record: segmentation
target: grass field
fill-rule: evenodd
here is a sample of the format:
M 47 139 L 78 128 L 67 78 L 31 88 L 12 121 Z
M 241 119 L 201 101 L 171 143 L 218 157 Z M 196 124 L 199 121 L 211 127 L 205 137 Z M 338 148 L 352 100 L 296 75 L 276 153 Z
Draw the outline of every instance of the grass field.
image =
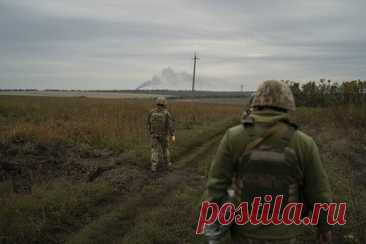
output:
M 0 152 L 2 161 L 16 162 L 30 169 L 33 174 L 34 186 L 32 195 L 16 195 L 11 192 L 10 174 L 0 173 L 0 243 L 204 243 L 203 239 L 194 235 L 196 213 L 206 181 L 207 169 L 222 135 L 227 128 L 238 123 L 243 106 L 237 103 L 206 100 L 200 103 L 175 101 L 170 104 L 170 109 L 177 121 L 177 144 L 172 147 L 174 171 L 156 178 L 149 173 L 149 141 L 145 126 L 145 119 L 153 100 L 31 97 L 0 96 Z M 365 243 L 366 197 L 366 165 L 365 161 L 366 149 L 365 126 L 366 112 L 363 107 L 345 106 L 333 108 L 300 108 L 292 116 L 305 132 L 313 136 L 319 145 L 323 160 L 331 181 L 335 201 L 346 201 L 349 205 L 347 226 L 335 228 L 336 243 Z M 309 228 L 303 238 L 311 242 L 316 230 Z
M 145 122 L 146 116 L 152 106 L 152 100 L 126 100 L 77 98 L 27 97 L 0 97 L 0 119 L 1 125 L 0 129 L 1 139 L 4 142 L 18 138 L 24 138 L 42 143 L 54 143 L 58 142 L 76 144 L 85 144 L 89 146 L 101 148 L 108 148 L 121 151 L 136 147 L 136 145 L 144 144 L 147 138 Z M 178 103 L 171 107 L 171 111 L 178 122 L 178 129 L 184 132 L 198 126 L 205 127 L 224 120 L 231 119 L 238 115 L 241 108 L 235 105 L 227 106 L 220 104 L 199 104 L 191 102 Z

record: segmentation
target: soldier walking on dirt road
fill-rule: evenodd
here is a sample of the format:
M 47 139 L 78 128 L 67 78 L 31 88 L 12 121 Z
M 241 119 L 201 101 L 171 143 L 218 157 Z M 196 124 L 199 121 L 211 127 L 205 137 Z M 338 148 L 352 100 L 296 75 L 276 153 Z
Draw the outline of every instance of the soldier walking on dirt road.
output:
M 295 111 L 295 103 L 293 95 L 289 87 L 283 82 L 271 80 L 263 83 L 257 91 L 252 104 L 253 111 L 244 118 L 241 124 L 227 130 L 219 146 L 209 171 L 207 187 L 208 201 L 216 203 L 220 206 L 226 202 L 232 202 L 236 205 L 240 202 L 247 202 L 251 207 L 255 196 L 263 199 L 274 199 L 282 194 L 284 200 L 282 207 L 289 203 L 303 203 L 305 207 L 303 213 L 303 217 L 308 215 L 315 203 L 329 203 L 331 199 L 331 192 L 327 175 L 322 164 L 317 146 L 312 138 L 299 130 L 290 120 L 288 111 Z M 240 225 L 233 224 L 229 227 L 218 223 L 206 226 L 205 235 L 210 243 L 218 243 L 225 233 L 230 231 L 232 243 L 251 244 L 289 244 L 298 243 L 298 237 L 303 231 L 303 225 L 263 224 L 254 225 L 250 224 Z M 318 239 L 321 244 L 331 244 L 331 229 L 326 220 L 326 212 L 322 210 L 317 227 L 319 232 Z M 229 195 L 230 189 L 235 189 L 234 194 Z M 273 200 L 268 200 L 271 204 L 273 208 Z
M 156 99 L 156 108 L 152 109 L 148 116 L 147 122 L 148 128 L 151 138 L 151 169 L 154 173 L 158 170 L 164 170 L 170 168 L 172 164 L 170 160 L 169 142 L 175 143 L 175 122 L 172 116 L 167 109 L 167 99 L 161 96 Z

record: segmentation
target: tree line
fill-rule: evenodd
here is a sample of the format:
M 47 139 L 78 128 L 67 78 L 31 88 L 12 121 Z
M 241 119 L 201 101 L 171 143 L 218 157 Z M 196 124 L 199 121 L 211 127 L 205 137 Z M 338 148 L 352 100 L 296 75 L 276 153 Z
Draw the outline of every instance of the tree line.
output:
M 366 81 L 356 80 L 348 81 L 344 81 L 339 83 L 329 80 L 324 79 L 320 79 L 320 81 L 310 81 L 306 83 L 302 84 L 298 82 L 286 80 L 285 82 L 289 85 L 294 95 L 296 102 L 298 106 L 303 106 L 322 107 L 334 105 L 342 105 L 347 104 L 362 105 L 366 104 Z

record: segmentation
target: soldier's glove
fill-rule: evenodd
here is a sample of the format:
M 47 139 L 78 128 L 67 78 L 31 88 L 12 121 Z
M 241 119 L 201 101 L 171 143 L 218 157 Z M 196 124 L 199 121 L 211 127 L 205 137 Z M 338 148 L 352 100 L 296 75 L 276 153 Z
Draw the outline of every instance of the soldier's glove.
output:
M 217 222 L 214 223 L 209 225 L 206 225 L 205 227 L 204 234 L 209 244 L 218 244 L 223 237 L 225 236 L 226 232 L 228 232 L 230 228 L 230 225 L 222 225 Z
M 172 137 L 171 135 L 171 140 L 172 144 L 175 144 L 176 142 L 176 138 L 174 134 Z

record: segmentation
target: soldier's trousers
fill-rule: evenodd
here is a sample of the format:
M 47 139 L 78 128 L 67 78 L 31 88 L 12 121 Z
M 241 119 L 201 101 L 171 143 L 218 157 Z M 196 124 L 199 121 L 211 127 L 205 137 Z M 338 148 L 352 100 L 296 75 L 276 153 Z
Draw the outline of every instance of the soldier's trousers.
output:
M 170 164 L 170 163 L 169 141 L 167 136 L 152 136 L 151 139 L 151 169 L 154 171 L 159 169 L 160 170 L 164 170 L 168 168 L 168 164 Z

